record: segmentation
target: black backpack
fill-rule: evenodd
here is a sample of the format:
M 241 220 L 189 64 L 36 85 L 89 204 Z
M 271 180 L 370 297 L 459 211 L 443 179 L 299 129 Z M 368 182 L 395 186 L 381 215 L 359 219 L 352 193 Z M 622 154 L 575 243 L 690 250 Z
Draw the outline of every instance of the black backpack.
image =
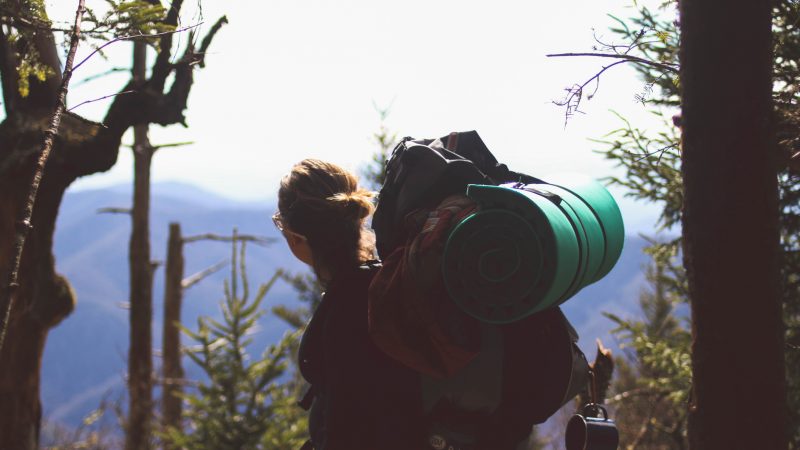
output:
M 539 179 L 528 175 L 511 171 L 505 164 L 499 163 L 486 146 L 476 131 L 456 132 L 440 138 L 415 140 L 409 137 L 403 138 L 393 151 L 386 164 L 385 181 L 380 191 L 378 206 L 373 217 L 372 226 L 376 234 L 378 254 L 383 260 L 390 252 L 404 241 L 403 220 L 408 213 L 416 209 L 431 209 L 449 195 L 464 193 L 468 184 L 480 184 L 497 185 L 510 182 L 520 182 L 526 184 L 542 183 Z
M 423 397 L 429 419 L 431 444 L 432 448 L 512 449 L 529 435 L 532 425 L 543 422 L 585 387 L 588 379 L 588 363 L 577 345 L 578 335 L 558 307 L 553 307 L 513 323 L 501 325 L 482 324 L 484 342 L 479 357 L 459 374 L 450 379 L 439 380 L 422 375 Z M 378 204 L 372 223 L 376 236 L 378 254 L 383 259 L 407 241 L 404 219 L 410 212 L 421 209 L 433 210 L 447 196 L 465 193 L 468 184 L 497 185 L 510 182 L 529 184 L 543 183 L 538 178 L 509 170 L 507 166 L 498 162 L 475 131 L 448 134 L 442 138 L 417 140 L 405 138 L 396 146 L 386 165 L 385 181 L 379 194 Z M 481 399 L 486 399 L 487 408 L 480 408 Z

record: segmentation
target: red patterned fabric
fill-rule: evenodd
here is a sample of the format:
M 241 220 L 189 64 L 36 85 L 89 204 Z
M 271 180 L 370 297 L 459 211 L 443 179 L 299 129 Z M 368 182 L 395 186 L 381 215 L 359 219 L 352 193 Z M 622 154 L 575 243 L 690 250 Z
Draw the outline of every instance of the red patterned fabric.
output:
M 408 239 L 405 245 L 398 247 L 383 262 L 383 266 L 374 278 L 369 288 L 369 331 L 376 345 L 388 355 L 416 371 L 437 377 L 450 377 L 474 358 L 479 347 L 479 330 L 476 320 L 462 312 L 448 296 L 442 278 L 441 262 L 446 242 L 452 228 L 476 210 L 475 202 L 462 195 L 448 197 L 434 210 L 417 210 L 407 216 L 405 222 Z

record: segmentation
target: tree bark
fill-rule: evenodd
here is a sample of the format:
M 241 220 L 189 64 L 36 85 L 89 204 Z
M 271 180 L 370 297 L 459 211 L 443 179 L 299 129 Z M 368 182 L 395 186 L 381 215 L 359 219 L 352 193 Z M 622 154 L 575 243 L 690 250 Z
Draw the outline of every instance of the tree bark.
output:
M 42 180 L 43 172 L 52 150 L 65 108 L 68 89 L 73 70 L 73 62 L 80 40 L 80 32 L 85 0 L 79 0 L 78 6 L 62 81 L 62 75 L 57 76 L 59 85 L 56 91 L 54 108 L 49 121 L 49 125 L 45 131 L 43 143 L 31 175 L 27 193 L 22 204 L 15 222 L 14 239 L 14 247 L 8 272 L 7 282 L 0 286 L 0 350 L 1 352 L 6 332 L 6 327 L 18 284 L 19 269 L 25 241 L 32 226 L 33 211 L 38 190 Z M 36 40 L 42 40 L 38 35 Z
M 152 370 L 152 281 L 153 271 L 150 255 L 149 229 L 150 173 L 152 153 L 147 136 L 147 126 L 137 125 L 134 129 L 134 194 L 132 218 L 132 228 L 129 253 L 130 265 L 130 335 L 128 363 L 129 409 L 128 426 L 126 430 L 126 450 L 150 449 L 152 421 Z
M 10 367 L 15 370 L 0 370 L 0 416 L 7 419 L 0 422 L 0 448 L 37 449 L 42 409 L 38 394 L 41 359 L 48 329 L 56 324 L 73 309 L 74 297 L 67 282 L 53 272 L 53 260 L 49 253 L 55 216 L 48 213 L 52 202 L 59 204 L 63 190 L 46 190 L 40 201 L 38 194 L 43 174 L 60 128 L 75 55 L 80 39 L 81 24 L 84 11 L 84 0 L 79 0 L 63 77 L 59 74 L 54 105 L 41 105 L 53 107 L 40 151 L 17 175 L 29 184 L 9 184 L 7 179 L 0 183 L 3 206 L 10 207 L 9 214 L 3 215 L 0 227 L 2 236 L 13 236 L 13 242 L 0 242 L 0 273 L 10 274 L 0 287 L 0 367 Z M 1 48 L 6 55 L 7 43 L 5 36 L 0 33 Z M 53 54 L 43 54 L 44 61 L 53 62 Z M 21 273 L 35 273 L 30 279 L 20 277 Z M 42 242 L 47 243 L 44 254 L 37 245 Z M 25 306 L 25 310 L 13 309 L 16 300 L 17 306 Z M 5 62 L 0 73 L 7 73 L 8 68 Z M 33 223 L 37 228 L 29 240 Z M 50 307 L 42 307 L 47 300 Z M 7 343 L 6 336 L 13 336 Z M 39 283 L 30 284 L 33 279 Z
M 149 228 L 150 173 L 153 151 L 149 141 L 147 124 L 136 124 L 134 128 L 134 180 L 132 216 L 132 227 L 129 250 L 130 292 L 130 336 L 128 362 L 129 418 L 126 433 L 126 450 L 145 450 L 150 448 L 151 440 L 153 402 L 152 397 L 152 277 L 153 273 L 150 255 Z M 146 43 L 137 40 L 134 45 L 133 67 L 132 71 L 133 83 L 142 86 L 146 76 Z
M 180 60 L 159 59 L 175 76 L 168 90 L 149 88 L 147 80 L 133 80 L 122 90 L 137 89 L 135 93 L 115 97 L 101 125 L 64 111 L 33 211 L 33 228 L 25 241 L 19 271 L 19 282 L 0 359 L 0 449 L 35 449 L 42 415 L 39 395 L 41 358 L 49 329 L 68 316 L 74 308 L 75 297 L 67 280 L 56 273 L 52 254 L 53 234 L 59 206 L 65 190 L 78 177 L 108 170 L 116 163 L 122 136 L 133 125 L 152 123 L 167 125 L 185 122 L 184 112 L 193 81 L 192 69 L 204 57 L 188 47 Z M 28 182 L 35 166 L 57 99 L 51 80 L 41 83 L 34 78 L 30 79 L 30 95 L 22 98 L 18 92 L 17 59 L 14 51 L 36 45 L 43 61 L 57 74 L 61 69 L 54 38 L 45 36 L 32 43 L 8 40 L 10 26 L 3 24 L 0 28 L 0 73 L 6 117 L 0 124 L 0 276 L 10 272 L 17 220 L 30 186 Z M 209 31 L 204 43 L 216 33 L 217 27 Z M 162 47 L 159 54 L 168 54 L 172 49 Z M 2 4 L 20 4 L 19 0 L 8 0 Z
M 181 382 L 184 375 L 181 363 L 180 338 L 181 309 L 183 293 L 182 283 L 184 271 L 183 244 L 180 223 L 170 223 L 165 273 L 164 315 L 163 328 L 162 363 L 162 428 L 165 432 L 170 427 L 181 428 L 182 400 L 178 395 L 182 392 Z
M 683 217 L 684 259 L 687 271 L 693 323 L 693 394 L 689 420 L 689 436 L 691 449 L 783 449 L 787 448 L 782 325 L 780 304 L 777 189 L 777 168 L 771 124 L 771 2 L 736 1 L 723 4 L 706 0 L 680 0 L 681 31 L 680 74 L 682 95 L 684 208 Z

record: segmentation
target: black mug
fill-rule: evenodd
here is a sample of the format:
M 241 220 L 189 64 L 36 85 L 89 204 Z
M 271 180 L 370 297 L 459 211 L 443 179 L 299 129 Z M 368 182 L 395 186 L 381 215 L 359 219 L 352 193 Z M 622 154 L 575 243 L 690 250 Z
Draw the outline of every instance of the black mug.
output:
M 566 450 L 614 450 L 618 449 L 619 439 L 618 431 L 613 420 L 608 419 L 608 414 L 604 407 L 594 404 L 588 404 L 583 411 L 583 415 L 579 414 L 574 415 L 567 424 L 565 436 L 566 446 Z M 602 413 L 602 418 L 596 416 L 598 411 Z

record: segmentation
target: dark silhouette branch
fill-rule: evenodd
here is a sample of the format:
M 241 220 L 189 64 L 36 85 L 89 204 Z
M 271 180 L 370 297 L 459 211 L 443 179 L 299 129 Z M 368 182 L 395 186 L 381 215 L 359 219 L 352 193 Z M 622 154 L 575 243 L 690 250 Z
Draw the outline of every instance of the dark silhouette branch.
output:
M 106 95 L 101 97 L 89 100 L 84 101 L 68 109 L 67 111 L 72 111 L 77 108 L 81 106 L 86 104 L 95 102 L 114 97 L 127 94 L 135 93 L 137 91 L 131 90 L 127 90 L 118 93 Z
M 599 53 L 590 52 L 586 53 L 570 53 L 548 54 L 545 56 L 550 57 L 596 57 L 618 59 L 628 62 L 651 66 L 667 72 L 678 74 L 679 69 L 678 65 L 669 63 L 662 63 L 631 55 L 615 53 Z
M 169 148 L 185 146 L 192 145 L 196 143 L 193 141 L 186 141 L 184 142 L 180 142 L 164 144 L 156 145 L 151 145 L 151 150 L 154 151 L 164 148 Z M 129 144 L 125 144 L 124 147 L 131 148 L 134 147 Z
M 586 98 L 591 99 L 598 89 L 600 76 L 607 70 L 617 65 L 627 63 L 624 60 L 615 62 L 607 66 L 603 66 L 603 68 L 583 83 L 579 85 L 575 85 L 566 89 L 567 93 L 564 99 L 560 101 L 554 101 L 553 103 L 559 106 L 563 106 L 566 108 L 565 115 L 565 124 L 572 115 L 577 112 L 581 112 L 579 109 L 584 94 L 584 90 L 590 83 L 595 82 L 597 83 L 593 92 Z
M 170 62 L 173 34 L 166 34 L 161 37 L 159 45 L 159 52 L 153 67 L 150 81 L 154 90 L 163 91 L 166 79 L 171 71 Z M 179 15 L 183 0 L 173 0 L 171 4 L 164 22 L 167 25 L 177 27 Z
M 77 82 L 72 85 L 74 86 L 78 86 L 115 73 L 123 72 L 127 72 L 131 69 L 123 67 L 115 67 L 108 70 L 97 74 L 86 77 Z
M 195 142 L 193 141 L 187 141 L 183 142 L 179 142 L 173 143 L 163 144 L 152 146 L 152 147 L 154 151 L 160 149 L 166 148 L 170 148 L 186 146 L 195 144 Z
M 80 32 L 82 19 L 85 8 L 85 0 L 79 0 L 70 45 L 58 94 L 56 105 L 50 121 L 50 126 L 45 132 L 41 153 L 34 170 L 29 192 L 21 217 L 17 222 L 14 250 L 8 281 L 0 293 L 0 351 L 2 347 L 13 302 L 15 292 L 19 286 L 18 279 L 21 258 L 26 238 L 32 226 L 31 219 L 38 189 L 41 181 L 45 165 L 49 157 L 65 108 L 65 103 L 69 85 L 73 72 L 73 62 L 80 40 Z
M 599 88 L 600 77 L 605 72 L 613 67 L 621 64 L 630 63 L 654 67 L 659 69 L 666 73 L 678 74 L 679 68 L 677 64 L 663 63 L 627 54 L 630 51 L 640 44 L 639 41 L 644 33 L 639 33 L 632 44 L 624 46 L 610 46 L 599 41 L 603 45 L 607 46 L 610 50 L 615 50 L 619 47 L 623 47 L 627 49 L 621 53 L 582 52 L 547 54 L 546 57 L 596 57 L 614 59 L 618 60 L 608 65 L 603 66 L 600 70 L 587 80 L 581 84 L 576 84 L 566 89 L 567 93 L 563 100 L 553 102 L 555 105 L 566 107 L 565 116 L 565 124 L 574 113 L 581 112 L 579 108 L 584 96 L 584 91 L 589 84 L 595 82 L 594 90 L 586 98 L 590 100 L 596 93 Z M 637 96 L 641 100 L 645 96 Z
M 192 69 L 204 60 L 205 55 L 194 51 L 193 40 L 189 39 L 186 49 L 179 61 L 169 64 L 169 69 L 174 75 L 174 80 L 167 93 L 164 93 L 159 81 L 151 76 L 151 80 L 143 81 L 132 80 L 122 90 L 137 90 L 136 94 L 117 97 L 109 109 L 103 122 L 108 128 L 109 139 L 118 142 L 125 130 L 132 125 L 143 123 L 153 123 L 165 126 L 173 124 L 181 124 L 186 126 L 185 118 L 183 112 L 186 108 L 188 97 L 193 81 Z M 222 17 L 203 40 L 204 45 L 210 45 L 212 39 L 216 32 L 226 20 Z M 198 25 L 191 27 L 184 27 L 179 30 L 193 29 Z
M 652 156 L 658 154 L 659 156 L 657 162 L 659 164 L 664 154 L 668 151 L 673 150 L 678 148 L 678 143 L 674 143 L 659 148 L 659 149 L 652 151 L 647 151 L 642 154 L 639 158 L 634 161 L 639 162 Z
M 205 65 L 205 61 L 204 57 L 212 41 L 216 34 L 220 29 L 223 25 L 228 23 L 228 20 L 226 16 L 221 16 L 215 23 L 204 38 L 199 49 L 199 53 L 201 57 L 199 64 L 202 69 Z

